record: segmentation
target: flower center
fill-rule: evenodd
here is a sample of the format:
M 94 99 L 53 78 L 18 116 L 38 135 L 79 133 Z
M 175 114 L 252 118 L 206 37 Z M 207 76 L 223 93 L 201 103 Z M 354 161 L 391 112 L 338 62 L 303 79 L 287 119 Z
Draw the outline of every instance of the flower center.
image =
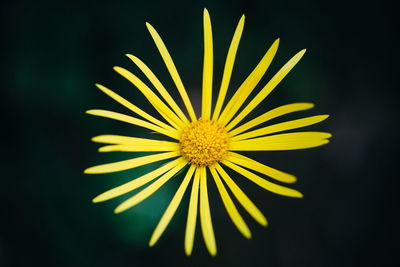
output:
M 199 166 L 209 166 L 221 160 L 228 148 L 228 137 L 225 129 L 215 122 L 208 120 L 204 120 L 200 118 L 198 121 L 192 123 L 183 131 L 180 139 L 181 151 L 184 157 L 192 164 Z

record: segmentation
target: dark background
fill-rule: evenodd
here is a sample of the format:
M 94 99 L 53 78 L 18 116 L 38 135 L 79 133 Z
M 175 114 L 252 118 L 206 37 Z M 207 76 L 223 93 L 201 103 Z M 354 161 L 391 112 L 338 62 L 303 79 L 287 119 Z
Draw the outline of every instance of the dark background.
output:
M 2 131 L 0 198 L 0 266 L 206 266 L 397 266 L 399 246 L 398 171 L 390 172 L 397 162 L 395 149 L 397 108 L 398 42 L 398 29 L 394 25 L 395 8 L 384 1 L 283 1 L 108 1 L 1 1 L 1 105 Z M 148 171 L 150 167 L 106 175 L 83 175 L 82 171 L 87 167 L 130 157 L 122 153 L 101 154 L 96 151 L 97 146 L 89 141 L 92 136 L 105 133 L 147 136 L 140 128 L 105 119 L 86 116 L 83 111 L 93 108 L 102 108 L 122 112 L 126 111 L 95 88 L 93 83 L 100 82 L 147 110 L 152 110 L 137 90 L 112 70 L 113 65 L 123 66 L 141 77 L 140 72 L 123 54 L 132 53 L 145 61 L 171 92 L 175 88 L 143 22 L 148 21 L 157 29 L 167 45 L 193 101 L 199 103 L 202 65 L 202 14 L 204 6 L 208 8 L 213 23 L 215 56 L 215 87 L 219 85 L 226 53 L 237 22 L 242 13 L 246 13 L 246 23 L 234 69 L 231 92 L 249 73 L 275 38 L 281 37 L 281 44 L 276 57 L 261 85 L 293 55 L 302 48 L 308 49 L 304 58 L 255 113 L 260 113 L 282 104 L 305 101 L 316 103 L 316 108 L 298 115 L 331 114 L 330 120 L 309 128 L 332 132 L 334 136 L 330 145 L 316 149 L 270 153 L 257 153 L 256 157 L 269 165 L 296 175 L 300 180 L 293 186 L 305 194 L 302 200 L 279 197 L 235 176 L 237 181 L 266 215 L 270 224 L 266 229 L 258 225 L 240 208 L 253 233 L 253 240 L 245 240 L 234 227 L 226 214 L 214 185 L 210 182 L 211 209 L 219 253 L 215 258 L 208 256 L 198 226 L 193 255 L 187 258 L 182 250 L 187 209 L 188 193 L 167 230 L 154 248 L 147 248 L 147 241 L 182 178 L 171 182 L 146 201 L 122 214 L 114 215 L 112 211 L 125 197 L 95 205 L 90 200 L 98 194 Z

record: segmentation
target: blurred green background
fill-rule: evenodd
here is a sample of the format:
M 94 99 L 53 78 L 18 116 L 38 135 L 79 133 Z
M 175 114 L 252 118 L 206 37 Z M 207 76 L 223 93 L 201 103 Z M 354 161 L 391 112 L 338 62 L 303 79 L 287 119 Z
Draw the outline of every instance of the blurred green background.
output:
M 398 251 L 397 175 L 390 173 L 389 166 L 395 166 L 394 139 L 396 110 L 394 93 L 398 86 L 393 77 L 397 72 L 398 29 L 394 27 L 394 7 L 383 1 L 225 1 L 1 1 L 1 89 L 2 139 L 0 195 L 1 205 L 0 266 L 214 266 L 395 266 L 399 259 L 393 255 Z M 151 108 L 137 90 L 111 69 L 116 65 L 124 67 L 141 77 L 140 72 L 123 54 L 132 52 L 150 66 L 167 88 L 176 90 L 144 24 L 147 20 L 157 29 L 167 45 L 194 103 L 199 104 L 202 64 L 202 14 L 204 6 L 210 11 L 214 31 L 215 67 L 214 85 L 219 86 L 226 53 L 240 15 L 246 13 L 246 23 L 235 66 L 230 90 L 237 88 L 276 38 L 282 38 L 276 58 L 261 83 L 265 83 L 290 57 L 303 48 L 309 49 L 304 58 L 252 116 L 283 104 L 306 101 L 316 103 L 316 109 L 293 116 L 297 118 L 314 114 L 331 114 L 329 120 L 308 129 L 330 131 L 334 136 L 330 145 L 316 149 L 255 154 L 258 160 L 276 168 L 296 175 L 300 179 L 293 187 L 304 193 L 305 199 L 292 199 L 274 195 L 235 175 L 236 180 L 266 215 L 270 224 L 267 228 L 260 227 L 240 208 L 253 233 L 253 240 L 245 240 L 229 220 L 213 182 L 209 181 L 211 209 L 219 253 L 215 258 L 209 257 L 198 228 L 192 257 L 186 257 L 182 248 L 188 203 L 188 193 L 164 235 L 153 249 L 146 247 L 152 232 L 182 178 L 178 176 L 146 201 L 122 214 L 114 215 L 112 211 L 126 196 L 100 204 L 92 204 L 91 199 L 98 194 L 150 170 L 153 165 L 119 173 L 100 175 L 82 175 L 86 167 L 132 157 L 129 153 L 100 154 L 89 138 L 101 134 L 120 134 L 145 137 L 149 134 L 137 127 L 83 114 L 86 109 L 99 108 L 129 113 L 94 87 L 95 82 L 102 83 L 152 113 Z

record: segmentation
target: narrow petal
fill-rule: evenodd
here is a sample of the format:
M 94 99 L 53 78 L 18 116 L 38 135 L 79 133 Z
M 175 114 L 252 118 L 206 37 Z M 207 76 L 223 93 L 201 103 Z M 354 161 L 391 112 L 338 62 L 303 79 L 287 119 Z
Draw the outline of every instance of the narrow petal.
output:
M 159 51 L 170 74 L 181 96 L 187 110 L 192 121 L 196 121 L 197 119 L 193 107 L 185 89 L 174 63 L 164 43 L 159 35 L 153 27 L 149 23 L 145 23 Z
M 165 141 L 150 139 L 133 137 L 117 135 L 98 135 L 100 136 L 93 137 L 92 140 L 93 142 L 104 143 L 112 144 L 125 145 L 151 146 L 168 147 L 174 147 L 179 143 L 175 142 Z
M 316 116 L 299 119 L 284 122 L 267 126 L 259 129 L 235 136 L 230 139 L 232 141 L 238 141 L 252 138 L 280 132 L 299 128 L 315 124 L 327 119 L 330 115 L 318 115 Z
M 90 115 L 99 116 L 112 119 L 117 120 L 135 125 L 152 130 L 153 131 L 163 134 L 172 138 L 175 139 L 179 140 L 179 136 L 178 132 L 174 131 L 170 131 L 153 124 L 130 116 L 115 112 L 104 110 L 95 109 L 93 110 L 89 110 L 85 112 Z
M 295 104 L 290 104 L 281 106 L 269 111 L 242 125 L 233 129 L 230 131 L 231 128 L 227 126 L 225 128 L 228 132 L 228 137 L 232 137 L 248 130 L 258 125 L 267 121 L 289 113 L 306 110 L 313 108 L 315 106 L 311 103 L 293 103 Z
M 178 207 L 191 180 L 194 172 L 195 168 L 192 164 L 186 174 L 184 179 L 173 198 L 170 203 L 159 222 L 153 233 L 149 242 L 149 246 L 153 246 L 159 239 L 165 230 L 175 213 Z
M 104 201 L 120 196 L 136 189 L 143 185 L 148 183 L 166 172 L 174 167 L 176 167 L 180 159 L 176 159 L 144 175 L 124 184 L 109 190 L 99 195 L 92 200 L 95 203 Z
M 110 163 L 95 166 L 89 168 L 84 171 L 85 174 L 101 174 L 121 171 L 131 169 L 151 163 L 158 161 L 164 160 L 169 158 L 176 157 L 180 155 L 180 151 L 175 151 L 173 152 L 169 152 L 146 156 L 131 159 Z
M 217 172 L 216 171 L 214 166 L 210 166 L 210 170 L 222 199 L 224 205 L 228 213 L 228 214 L 235 225 L 242 234 L 245 237 L 249 239 L 251 238 L 251 233 L 247 225 L 241 216 L 232 200 L 224 186 Z
M 266 98 L 270 93 L 281 81 L 299 61 L 307 50 L 304 49 L 299 52 L 286 63 L 273 77 L 255 97 L 251 101 L 229 124 L 229 128 L 231 129 L 235 126 L 246 116 Z
M 186 116 L 183 112 L 179 107 L 171 96 L 159 80 L 149 68 L 138 58 L 133 55 L 129 54 L 127 54 L 127 55 L 147 77 L 156 89 L 161 95 L 164 99 L 183 122 L 187 123 L 189 122 Z
M 133 104 L 117 94 L 111 90 L 102 85 L 98 84 L 96 84 L 96 85 L 99 89 L 117 102 L 124 106 L 130 110 L 135 113 L 154 124 L 171 131 L 176 131 L 175 129 L 168 125 L 160 121 L 142 110 Z
M 101 152 L 150 152 L 155 151 L 153 152 L 170 151 L 179 151 L 180 147 L 178 143 L 171 143 L 173 144 L 162 146 L 156 146 L 136 145 L 107 145 L 99 148 L 98 151 Z
M 219 122 L 224 125 L 227 125 L 230 120 L 231 120 L 250 94 L 254 89 L 263 76 L 270 65 L 275 55 L 279 45 L 279 39 L 277 39 L 268 50 L 257 66 L 242 84 L 228 103 L 224 109 L 218 121 Z
M 199 169 L 196 169 L 192 186 L 191 194 L 188 212 L 187 222 L 186 227 L 184 244 L 185 252 L 187 256 L 191 255 L 193 248 L 194 239 L 195 235 L 196 222 L 197 218 L 198 200 L 199 190 L 200 174 L 198 170 Z
M 216 243 L 212 223 L 208 198 L 207 181 L 207 176 L 205 167 L 200 167 L 200 215 L 201 227 L 204 240 L 207 248 L 209 252 L 212 256 L 215 256 L 217 252 Z
M 132 197 L 126 200 L 119 205 L 117 207 L 114 211 L 116 213 L 120 213 L 136 205 L 144 200 L 150 196 L 156 191 L 163 185 L 178 172 L 187 164 L 187 161 L 182 158 L 179 158 L 176 166 L 163 175 L 157 180 L 147 187 Z
M 270 136 L 262 137 L 234 142 L 231 143 L 229 148 L 233 151 L 265 151 L 288 150 L 292 150 L 303 149 L 321 146 L 330 142 L 327 138 L 331 138 L 331 134 L 323 132 L 296 132 L 292 133 L 278 134 Z
M 240 188 L 231 178 L 220 165 L 218 163 L 215 165 L 216 169 L 230 189 L 239 202 L 243 207 L 259 224 L 263 226 L 267 226 L 267 221 L 265 217 L 262 213 L 255 205 Z
M 210 119 L 211 114 L 212 98 L 212 93 L 213 71 L 213 47 L 212 30 L 210 18 L 208 11 L 204 8 L 204 15 L 203 19 L 204 29 L 204 56 L 203 71 L 202 106 L 202 119 Z
M 212 120 L 216 121 L 220 115 L 221 109 L 225 99 L 227 90 L 229 86 L 230 81 L 235 60 L 237 51 L 243 30 L 244 26 L 245 17 L 243 14 L 237 26 L 232 40 L 229 48 L 225 64 L 222 81 L 214 112 L 212 118 Z
M 126 145 L 138 145 L 159 146 L 169 146 L 177 144 L 177 142 L 163 141 L 159 140 L 142 138 L 126 136 L 116 135 L 100 135 L 92 138 L 93 143 L 94 142 L 103 143 L 113 144 Z
M 260 163 L 250 158 L 244 156 L 240 154 L 232 152 L 229 152 L 228 156 L 226 159 L 236 164 L 249 169 L 256 171 L 272 178 L 278 181 L 286 183 L 293 183 L 297 181 L 296 177 L 292 175 L 275 169 Z
M 129 81 L 136 87 L 137 87 L 153 106 L 170 124 L 176 128 L 179 127 L 184 127 L 185 124 L 179 118 L 152 90 L 146 85 L 137 77 L 129 71 L 123 68 L 119 67 L 114 67 L 114 70 Z
M 282 186 L 274 184 L 247 170 L 229 161 L 225 160 L 221 162 L 228 167 L 234 170 L 240 174 L 247 178 L 261 187 L 271 192 L 281 195 L 285 196 L 298 198 L 302 198 L 304 196 L 299 191 Z

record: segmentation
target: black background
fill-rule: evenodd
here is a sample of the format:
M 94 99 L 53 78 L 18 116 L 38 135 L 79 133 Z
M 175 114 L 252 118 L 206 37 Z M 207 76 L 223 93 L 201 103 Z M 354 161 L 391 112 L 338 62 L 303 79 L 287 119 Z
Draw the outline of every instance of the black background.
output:
M 1 6 L 1 99 L 2 131 L 0 199 L 1 203 L 0 266 L 244 266 L 396 266 L 398 262 L 398 179 L 396 143 L 397 139 L 397 118 L 398 30 L 395 26 L 396 8 L 383 1 L 250 1 L 83 1 L 2 1 Z M 265 191 L 246 181 L 239 183 L 266 215 L 270 224 L 266 229 L 258 225 L 242 212 L 253 233 L 252 241 L 243 239 L 228 219 L 214 185 L 210 186 L 211 209 L 219 253 L 214 259 L 208 255 L 198 228 L 192 257 L 186 257 L 182 248 L 188 196 L 155 248 L 146 247 L 149 237 L 178 184 L 173 182 L 136 207 L 120 215 L 111 212 L 121 199 L 95 205 L 90 200 L 98 194 L 148 171 L 147 167 L 125 172 L 98 176 L 81 174 L 86 167 L 128 157 L 125 155 L 100 154 L 89 140 L 93 136 L 104 133 L 146 136 L 139 128 L 108 120 L 90 117 L 83 112 L 88 109 L 97 108 L 125 111 L 97 90 L 93 83 L 102 83 L 144 108 L 150 110 L 143 97 L 110 68 L 116 64 L 140 73 L 123 54 L 132 52 L 147 63 L 168 88 L 175 89 L 143 22 L 148 21 L 157 29 L 167 45 L 194 102 L 199 104 L 202 64 L 202 13 L 204 7 L 208 8 L 213 22 L 215 55 L 215 86 L 219 85 L 226 52 L 236 24 L 242 14 L 246 13 L 246 24 L 235 67 L 231 90 L 246 77 L 275 38 L 281 37 L 281 44 L 276 57 L 263 82 L 267 81 L 289 58 L 302 48 L 308 48 L 307 54 L 255 114 L 283 104 L 306 101 L 316 103 L 316 108 L 302 115 L 331 114 L 330 120 L 310 128 L 332 132 L 334 137 L 329 145 L 317 149 L 256 154 L 266 164 L 297 175 L 299 181 L 294 187 L 304 193 L 305 198 L 300 200 L 281 197 Z

